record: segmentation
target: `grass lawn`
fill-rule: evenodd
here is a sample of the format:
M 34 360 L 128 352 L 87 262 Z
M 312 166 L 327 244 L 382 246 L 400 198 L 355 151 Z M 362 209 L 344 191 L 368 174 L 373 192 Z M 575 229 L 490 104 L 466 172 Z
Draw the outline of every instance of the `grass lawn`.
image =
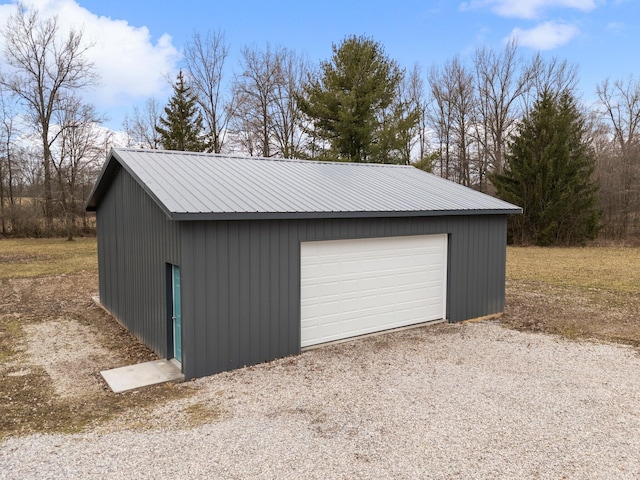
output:
M 31 278 L 49 275 L 72 274 L 83 272 L 97 272 L 97 246 L 95 238 L 79 238 L 69 242 L 64 239 L 0 239 L 0 279 L 17 278 Z
M 613 292 L 628 293 L 640 291 L 640 248 L 614 247 L 554 248 L 530 247 L 509 247 L 507 251 L 507 278 L 516 281 L 523 281 L 557 287 L 571 287 L 581 289 L 595 289 Z
M 640 248 L 618 247 L 550 248 L 528 247 L 509 247 L 507 253 L 507 292 L 505 314 L 501 321 L 514 328 L 558 334 L 571 338 L 591 338 L 640 346 Z

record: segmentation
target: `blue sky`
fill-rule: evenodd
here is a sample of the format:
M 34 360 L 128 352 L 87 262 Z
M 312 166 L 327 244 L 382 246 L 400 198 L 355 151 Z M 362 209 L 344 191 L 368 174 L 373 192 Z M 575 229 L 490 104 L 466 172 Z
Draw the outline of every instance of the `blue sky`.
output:
M 638 0 L 510 0 L 364 1 L 328 0 L 317 2 L 227 0 L 223 1 L 165 0 L 146 1 L 118 0 L 33 0 L 32 4 L 45 14 L 57 14 L 65 25 L 84 28 L 85 37 L 94 40 L 93 59 L 103 78 L 102 85 L 92 92 L 92 101 L 112 118 L 108 125 L 116 130 L 120 127 L 124 113 L 152 95 L 164 102 L 171 90 L 166 77 L 173 78 L 179 66 L 181 50 L 194 31 L 224 30 L 230 49 L 228 78 L 232 78 L 240 49 L 245 45 L 264 46 L 268 42 L 275 46 L 284 46 L 305 54 L 313 64 L 331 56 L 331 45 L 352 34 L 369 36 L 383 44 L 388 55 L 408 69 L 418 62 L 425 70 L 457 55 L 469 59 L 476 47 L 485 46 L 501 49 L 507 39 L 516 36 L 525 55 L 532 55 L 539 51 L 546 57 L 555 56 L 577 64 L 580 72 L 582 98 L 586 101 L 594 100 L 596 84 L 606 78 L 621 79 L 640 74 L 640 6 Z M 15 2 L 0 2 L 0 23 L 15 10 Z

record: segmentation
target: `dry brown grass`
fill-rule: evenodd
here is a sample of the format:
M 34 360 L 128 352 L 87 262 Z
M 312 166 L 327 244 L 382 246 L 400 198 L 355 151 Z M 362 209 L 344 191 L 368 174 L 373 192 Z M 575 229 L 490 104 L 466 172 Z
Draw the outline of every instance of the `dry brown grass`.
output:
M 640 248 L 622 247 L 547 248 L 535 247 L 509 247 L 507 251 L 507 276 L 510 280 L 536 283 L 557 287 L 573 287 L 581 289 L 598 289 L 612 292 L 631 293 L 640 291 Z
M 509 247 L 507 254 L 507 294 L 505 314 L 502 318 L 503 323 L 514 328 L 559 334 L 569 338 L 579 339 L 588 338 L 619 342 L 640 346 L 640 248 L 622 247 L 547 248 L 530 247 Z
M 97 246 L 95 238 L 79 238 L 70 242 L 63 239 L 0 239 L 0 279 L 17 278 L 30 278 L 51 275 L 67 275 L 82 272 L 97 272 Z
M 190 427 L 195 427 L 218 420 L 222 414 L 222 410 L 218 404 L 209 401 L 207 402 L 199 402 L 188 405 L 184 410 L 186 417 L 186 424 Z

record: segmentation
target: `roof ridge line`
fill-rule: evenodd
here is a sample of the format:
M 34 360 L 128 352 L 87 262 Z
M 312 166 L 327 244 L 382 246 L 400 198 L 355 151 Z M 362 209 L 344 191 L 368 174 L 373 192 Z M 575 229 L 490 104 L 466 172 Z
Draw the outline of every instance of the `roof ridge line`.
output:
M 414 166 L 412 165 L 376 163 L 368 163 L 337 161 L 327 161 L 312 159 L 288 158 L 276 157 L 246 156 L 235 154 L 227 154 L 203 152 L 182 151 L 131 147 L 115 147 L 111 149 L 117 151 L 153 153 L 156 154 L 178 154 L 190 156 L 208 157 L 255 161 L 269 161 L 278 162 L 299 163 L 308 164 L 312 163 L 317 164 L 342 165 L 347 166 L 372 167 L 399 167 L 404 168 Z

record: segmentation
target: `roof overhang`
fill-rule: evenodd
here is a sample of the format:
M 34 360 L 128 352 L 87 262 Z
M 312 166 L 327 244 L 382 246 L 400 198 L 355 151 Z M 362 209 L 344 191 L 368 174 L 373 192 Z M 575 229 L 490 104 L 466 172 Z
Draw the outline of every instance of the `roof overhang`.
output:
M 118 162 L 113 160 L 113 151 L 111 151 L 108 156 L 95 184 L 87 199 L 85 206 L 85 211 L 96 211 L 98 205 L 108 190 L 115 177 L 122 165 Z
M 306 219 L 327 218 L 331 219 L 348 218 L 380 218 L 403 217 L 427 217 L 485 215 L 505 215 L 522 213 L 522 209 L 504 209 L 502 210 L 463 210 L 436 211 L 432 210 L 426 211 L 356 211 L 334 212 L 230 212 L 216 213 L 212 212 L 194 213 L 181 213 L 173 212 L 168 216 L 175 221 L 256 220 Z
M 155 194 L 137 175 L 118 154 L 118 152 L 112 148 L 103 167 L 94 187 L 88 197 L 85 207 L 85 211 L 96 211 L 99 204 L 109 189 L 113 181 L 121 168 L 124 168 L 156 203 L 169 218 L 172 218 L 172 213 L 166 209 L 165 205 L 159 200 Z

